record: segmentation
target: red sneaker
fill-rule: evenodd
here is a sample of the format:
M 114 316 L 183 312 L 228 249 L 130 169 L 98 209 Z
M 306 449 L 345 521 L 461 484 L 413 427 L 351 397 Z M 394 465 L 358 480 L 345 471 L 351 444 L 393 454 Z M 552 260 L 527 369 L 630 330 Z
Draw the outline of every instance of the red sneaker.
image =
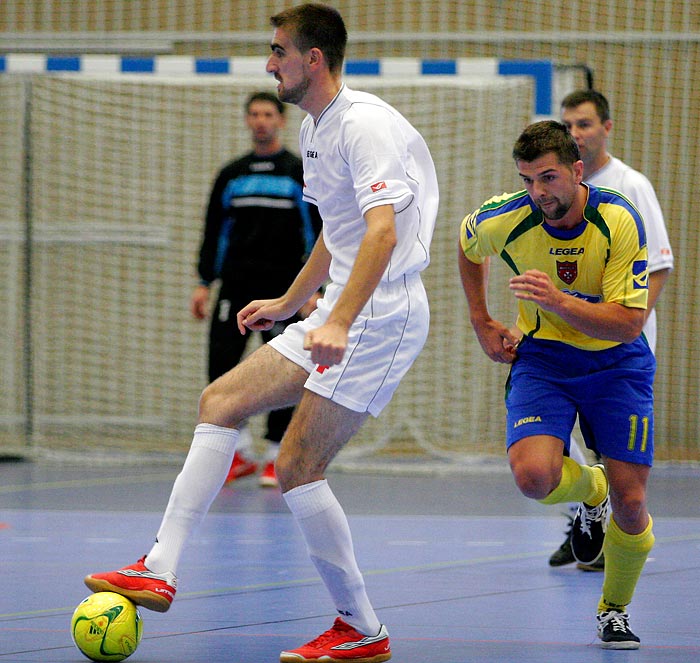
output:
M 144 564 L 145 555 L 137 563 L 112 572 L 92 574 L 85 577 L 84 582 L 93 592 L 110 591 L 125 596 L 138 605 L 157 612 L 167 612 L 175 596 L 177 580 L 173 573 L 157 574 L 149 571 Z
M 259 485 L 262 487 L 267 487 L 276 488 L 280 485 L 276 476 L 274 462 L 269 460 L 266 464 L 259 478 Z
M 255 473 L 258 467 L 256 463 L 247 459 L 236 450 L 232 463 L 225 481 L 227 483 L 234 481 L 236 479 Z
M 367 636 L 357 631 L 340 618 L 336 618 L 333 627 L 315 639 L 297 649 L 289 651 L 283 651 L 280 656 L 281 663 L 343 663 L 347 661 L 353 661 L 357 663 L 379 663 L 390 660 L 391 656 L 388 634 L 386 627 L 382 625 L 378 634 L 374 636 Z

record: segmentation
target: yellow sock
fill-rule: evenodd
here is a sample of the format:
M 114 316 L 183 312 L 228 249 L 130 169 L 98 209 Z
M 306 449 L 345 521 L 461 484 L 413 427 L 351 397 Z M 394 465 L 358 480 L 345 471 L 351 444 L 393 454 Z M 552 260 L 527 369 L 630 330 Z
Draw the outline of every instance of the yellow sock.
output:
M 581 465 L 566 455 L 563 459 L 562 477 L 558 486 L 540 502 L 544 504 L 555 504 L 569 502 L 584 502 L 590 506 L 596 506 L 604 500 L 607 494 L 607 480 L 604 473 L 600 468 L 595 468 L 585 465 Z
M 598 612 L 614 609 L 624 611 L 631 600 L 639 578 L 649 553 L 653 547 L 655 538 L 652 531 L 653 522 L 650 515 L 648 525 L 642 533 L 635 535 L 626 534 L 616 525 L 613 515 L 610 519 L 606 533 L 603 548 L 605 563 L 603 590 L 598 606 Z

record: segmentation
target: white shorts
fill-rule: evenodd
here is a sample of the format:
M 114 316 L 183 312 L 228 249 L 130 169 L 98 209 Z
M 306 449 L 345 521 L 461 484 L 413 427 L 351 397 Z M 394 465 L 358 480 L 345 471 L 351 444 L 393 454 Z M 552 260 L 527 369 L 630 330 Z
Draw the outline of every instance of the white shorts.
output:
M 429 311 L 427 297 L 420 275 L 416 272 L 390 284 L 381 283 L 349 330 L 348 344 L 342 363 L 329 367 L 320 367 L 310 361 L 310 352 L 302 348 L 307 331 L 321 326 L 327 318 L 343 287 L 331 284 L 314 312 L 306 319 L 288 326 L 283 333 L 269 341 L 269 345 L 310 373 L 304 387 L 353 411 L 367 412 L 376 417 L 389 402 L 400 381 L 411 366 L 425 344 L 429 327 Z

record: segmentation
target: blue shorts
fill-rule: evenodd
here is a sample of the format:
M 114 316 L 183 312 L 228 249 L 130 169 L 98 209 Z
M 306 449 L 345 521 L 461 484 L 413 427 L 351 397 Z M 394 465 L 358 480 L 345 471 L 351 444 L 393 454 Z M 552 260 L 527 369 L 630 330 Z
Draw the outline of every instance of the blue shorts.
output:
M 598 351 L 585 351 L 560 342 L 542 340 L 525 337 L 518 348 L 518 356 L 511 369 L 506 386 L 507 432 L 507 448 L 522 438 L 537 435 L 550 435 L 562 440 L 568 453 L 571 433 L 578 414 L 581 431 L 587 447 L 599 454 L 618 460 L 651 466 L 653 461 L 653 384 L 656 365 L 655 359 L 644 337 L 640 337 L 633 342 Z

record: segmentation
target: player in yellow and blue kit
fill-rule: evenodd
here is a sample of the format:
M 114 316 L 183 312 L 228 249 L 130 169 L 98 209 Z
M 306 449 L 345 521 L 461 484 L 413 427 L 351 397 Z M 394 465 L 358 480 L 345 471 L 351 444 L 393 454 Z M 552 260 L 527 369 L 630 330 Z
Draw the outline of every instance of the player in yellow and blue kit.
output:
M 643 220 L 633 205 L 617 191 L 582 184 L 583 164 L 576 144 L 563 124 L 545 120 L 529 126 L 516 141 L 512 154 L 526 190 L 493 198 L 463 220 L 460 233 L 459 267 L 472 324 L 482 347 L 491 360 L 512 364 L 506 389 L 508 457 L 517 486 L 523 494 L 547 504 L 581 501 L 571 546 L 579 562 L 592 563 L 604 552 L 606 561 L 602 595 L 598 607 L 598 634 L 606 648 L 637 649 L 640 640 L 630 629 L 627 608 L 653 542 L 652 521 L 646 507 L 646 486 L 653 458 L 653 384 L 655 360 L 642 331 L 647 303 L 647 250 Z M 514 272 L 509 286 L 519 303 L 518 334 L 489 315 L 486 292 L 489 258 L 498 254 Z M 578 415 L 586 444 L 603 458 L 603 465 L 588 467 L 568 458 L 569 437 Z M 608 492 L 613 512 L 606 524 Z

